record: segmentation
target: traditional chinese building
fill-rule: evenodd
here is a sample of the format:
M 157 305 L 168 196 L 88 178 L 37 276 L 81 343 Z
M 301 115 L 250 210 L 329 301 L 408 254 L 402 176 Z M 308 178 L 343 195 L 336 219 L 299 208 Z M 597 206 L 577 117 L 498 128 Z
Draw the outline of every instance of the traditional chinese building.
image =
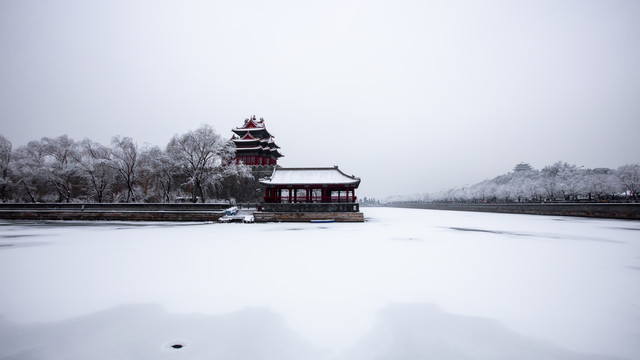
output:
M 361 179 L 344 173 L 336 166 L 324 168 L 288 168 L 276 167 L 271 176 L 260 180 L 265 189 L 264 201 L 261 205 L 261 211 L 255 213 L 256 221 L 307 221 L 322 220 L 360 222 L 364 221 L 363 214 L 359 212 L 359 206 L 355 192 L 360 183 Z
M 231 140 L 233 141 L 236 147 L 236 162 L 239 163 L 241 162 L 247 165 L 263 165 L 276 166 L 279 158 L 283 156 L 279 151 L 280 147 L 276 145 L 271 134 L 267 130 L 264 124 L 264 119 L 260 118 L 258 121 L 254 115 L 253 117 L 246 119 L 243 126 L 233 129 L 234 135 Z
M 348 175 L 339 170 L 338 166 L 326 168 L 283 168 L 279 167 L 275 169 L 271 177 L 259 180 L 266 187 L 264 201 L 266 203 L 352 203 L 356 202 L 355 190 L 360 184 L 360 178 Z

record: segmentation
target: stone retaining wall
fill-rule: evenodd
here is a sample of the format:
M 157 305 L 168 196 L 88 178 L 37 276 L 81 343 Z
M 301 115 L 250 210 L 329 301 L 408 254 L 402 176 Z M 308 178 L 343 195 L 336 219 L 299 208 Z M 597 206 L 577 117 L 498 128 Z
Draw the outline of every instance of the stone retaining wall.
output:
M 15 220 L 75 220 L 98 221 L 186 221 L 201 222 L 216 221 L 224 215 L 222 211 L 230 206 L 226 204 L 137 204 L 75 204 L 57 203 L 37 204 L 0 204 L 0 219 Z M 337 222 L 364 222 L 364 215 L 359 212 L 349 212 L 339 211 L 348 204 L 276 204 L 277 205 L 289 205 L 289 210 L 292 205 L 299 211 L 255 212 L 254 217 L 257 222 L 308 222 L 312 220 L 327 220 L 332 219 Z M 238 204 L 238 208 L 256 208 L 258 204 Z M 331 210 L 326 212 L 308 211 L 309 207 L 319 211 L 320 209 Z M 358 204 L 349 204 L 350 210 L 355 205 L 358 210 Z M 323 207 L 317 205 L 333 205 L 330 207 Z
M 333 220 L 336 222 L 364 222 L 364 217 L 363 213 L 357 212 L 254 212 L 254 218 L 256 222 L 309 222 L 313 220 Z
M 626 219 L 633 219 L 640 220 L 640 203 L 552 203 L 488 204 L 464 204 L 448 203 L 444 204 L 434 203 L 394 203 L 388 205 L 394 207 L 462 211 L 492 212 L 501 213 L 509 213 L 542 215 L 567 216 Z
M 100 221 L 174 221 L 178 222 L 189 221 L 197 222 L 216 221 L 224 214 L 220 211 L 126 211 L 66 210 L 0 210 L 0 219 L 17 220 L 77 220 Z
M 230 206 L 226 204 L 204 204 L 182 203 L 160 204 L 132 203 L 38 203 L 12 204 L 0 204 L 0 219 L 19 220 L 79 220 L 104 221 L 216 221 L 223 215 L 222 210 Z
M 359 212 L 359 203 L 261 203 L 261 210 L 267 212 L 301 212 L 305 213 L 312 212 L 328 212 L 332 213 L 345 212 Z
M 231 206 L 230 204 L 203 203 L 14 203 L 0 203 L 0 210 L 97 210 L 104 211 L 108 210 L 121 211 L 218 211 L 223 210 Z M 255 208 L 256 204 L 239 204 L 238 207 L 243 207 L 243 205 L 251 205 Z

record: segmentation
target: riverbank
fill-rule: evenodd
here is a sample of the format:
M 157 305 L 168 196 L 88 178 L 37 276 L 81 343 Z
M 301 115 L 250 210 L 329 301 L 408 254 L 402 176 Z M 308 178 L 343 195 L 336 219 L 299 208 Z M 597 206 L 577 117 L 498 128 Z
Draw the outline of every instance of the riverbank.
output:
M 528 203 L 494 204 L 444 203 L 395 202 L 386 205 L 390 207 L 428 209 L 435 210 L 467 211 L 478 212 L 507 213 L 539 215 L 568 216 L 599 218 L 626 219 L 640 220 L 640 203 Z

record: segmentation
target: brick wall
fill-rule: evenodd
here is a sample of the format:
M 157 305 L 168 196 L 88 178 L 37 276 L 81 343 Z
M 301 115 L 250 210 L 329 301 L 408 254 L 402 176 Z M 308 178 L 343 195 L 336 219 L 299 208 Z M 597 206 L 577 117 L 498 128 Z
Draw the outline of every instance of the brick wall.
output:
M 551 203 L 533 204 L 529 203 L 513 204 L 459 204 L 453 203 L 449 204 L 427 203 L 395 203 L 388 205 L 393 207 L 414 208 L 441 210 L 468 211 L 524 214 L 543 215 L 566 216 L 591 217 L 600 218 L 635 219 L 640 219 L 640 203 Z

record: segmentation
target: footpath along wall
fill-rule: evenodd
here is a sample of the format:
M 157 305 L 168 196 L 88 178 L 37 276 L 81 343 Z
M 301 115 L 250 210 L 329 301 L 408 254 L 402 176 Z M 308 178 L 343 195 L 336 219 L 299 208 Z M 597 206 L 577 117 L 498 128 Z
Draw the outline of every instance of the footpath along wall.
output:
M 476 204 L 454 203 L 429 203 L 407 202 L 390 203 L 386 206 L 394 207 L 442 210 L 486 212 L 527 214 L 540 215 L 565 216 L 592 217 L 597 218 L 631 219 L 640 220 L 640 203 L 524 203 L 502 204 Z
M 227 204 L 204 204 L 182 203 L 160 204 L 126 203 L 111 204 L 99 203 L 72 204 L 62 203 L 46 203 L 8 204 L 0 204 L 0 219 L 15 220 L 83 220 L 132 221 L 217 221 L 223 214 L 223 210 L 230 206 Z
M 11 220 L 68 220 L 103 221 L 188 221 L 199 222 L 218 221 L 224 214 L 224 210 L 231 206 L 228 204 L 213 204 L 173 203 L 161 204 L 127 203 L 110 204 L 98 203 L 71 204 L 63 203 L 44 203 L 10 204 L 0 204 L 0 219 Z M 296 208 L 296 211 L 285 211 L 275 204 L 267 210 L 257 211 L 259 204 L 235 204 L 240 209 L 249 209 L 253 211 L 256 222 L 308 222 L 312 220 L 332 220 L 338 222 L 364 222 L 364 215 L 357 211 L 359 204 L 349 204 L 349 213 L 331 203 L 326 206 L 296 206 L 305 204 L 286 204 L 290 210 L 292 205 Z

